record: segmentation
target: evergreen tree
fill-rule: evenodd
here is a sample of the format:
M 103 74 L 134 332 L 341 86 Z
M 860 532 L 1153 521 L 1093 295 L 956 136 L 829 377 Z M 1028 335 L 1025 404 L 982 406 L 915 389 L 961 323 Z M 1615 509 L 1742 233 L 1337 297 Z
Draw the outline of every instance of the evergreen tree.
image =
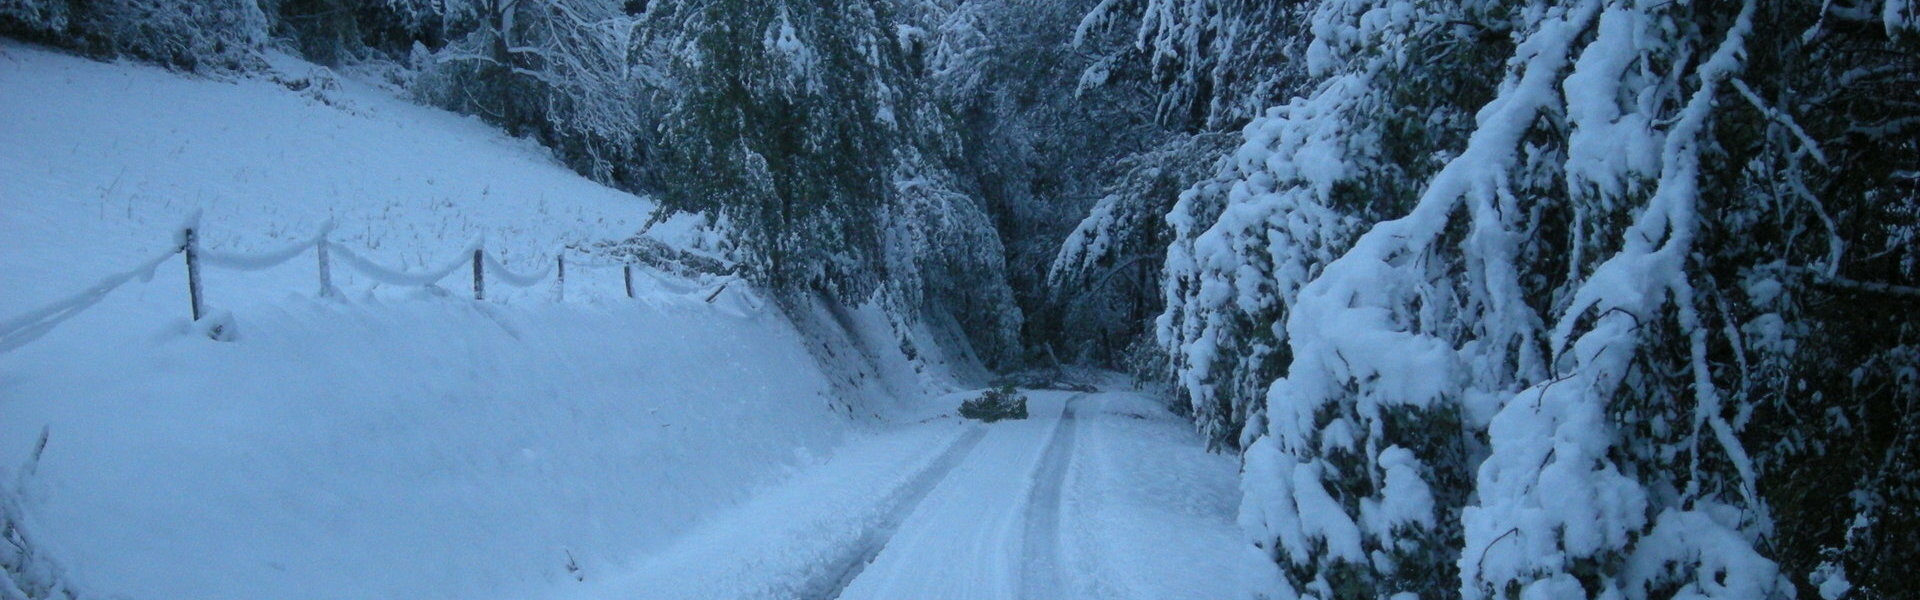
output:
M 677 210 L 713 212 L 726 215 L 754 277 L 785 293 L 823 293 L 839 302 L 860 303 L 882 292 L 897 314 L 957 321 L 992 363 L 1007 361 L 1015 350 L 1019 313 L 1007 293 L 999 240 L 975 201 L 955 189 L 947 165 L 956 160 L 945 138 L 946 114 L 926 100 L 925 82 L 915 63 L 923 58 L 914 38 L 900 33 L 918 29 L 890 2 L 833 3 L 691 0 L 654 3 L 643 26 L 639 53 L 665 63 L 665 79 L 650 98 L 663 123 L 650 168 L 667 204 Z
M 1145 172 L 1164 168 L 1145 159 L 1122 161 L 1130 153 L 1179 144 L 1135 99 L 1151 86 L 1122 65 L 1108 80 L 1094 81 L 1082 77 L 1082 69 L 1094 64 L 1107 47 L 1124 43 L 1115 36 L 1074 44 L 1073 27 L 1094 0 L 986 0 L 927 4 L 925 66 L 938 104 L 955 117 L 951 132 L 962 143 L 955 184 L 982 201 L 1006 245 L 1007 280 L 1027 320 L 1024 338 L 1031 357 L 1046 365 L 1052 358 L 1109 362 L 1142 327 L 1111 315 L 1133 311 L 1137 288 L 1151 288 L 1158 258 L 1133 263 L 1147 268 L 1145 280 L 1137 268 L 1109 278 L 1099 292 L 1069 298 L 1049 275 L 1063 242 L 1098 200 L 1113 193 L 1111 181 L 1155 181 Z M 1162 188 L 1178 187 L 1171 172 L 1159 179 Z M 1140 177 L 1121 176 L 1127 170 L 1143 173 Z
M 892 110 L 871 94 L 881 83 L 878 71 L 899 65 L 868 63 L 878 16 L 871 2 L 824 5 L 818 3 L 715 0 L 678 3 L 657 2 L 646 25 L 650 43 L 662 45 L 671 82 L 655 98 L 664 115 L 655 169 L 666 203 L 680 210 L 725 212 L 752 253 L 749 262 L 762 270 L 755 275 L 779 289 L 826 289 L 844 298 L 861 298 L 877 285 L 879 232 L 890 127 L 881 110 Z
M 1892 590 L 1860 553 L 1912 528 L 1911 511 L 1885 508 L 1914 490 L 1897 457 L 1915 435 L 1912 409 L 1890 399 L 1912 389 L 1910 331 L 1859 313 L 1814 307 L 1908 302 L 1912 272 L 1903 269 L 1913 207 L 1911 128 L 1909 98 L 1853 93 L 1912 81 L 1910 35 L 1904 3 L 1812 7 L 1568 2 L 1511 9 L 1487 4 L 1324 2 L 1312 6 L 1305 60 L 1311 92 L 1255 121 L 1219 178 L 1196 185 L 1173 210 L 1165 312 L 1158 327 L 1180 393 L 1204 432 L 1246 444 L 1243 525 L 1276 564 L 1266 590 L 1276 597 L 1494 596 L 1499 597 L 1778 597 L 1851 578 L 1857 589 Z M 1810 506 L 1817 485 L 1854 490 L 1855 510 L 1839 516 Z M 1492 89 L 1475 81 L 1502 69 L 1507 80 Z M 1835 152 L 1864 149 L 1873 155 L 1834 161 Z M 1858 428 L 1856 419 L 1868 414 L 1884 427 Z M 1834 98 L 1889 97 L 1850 105 Z

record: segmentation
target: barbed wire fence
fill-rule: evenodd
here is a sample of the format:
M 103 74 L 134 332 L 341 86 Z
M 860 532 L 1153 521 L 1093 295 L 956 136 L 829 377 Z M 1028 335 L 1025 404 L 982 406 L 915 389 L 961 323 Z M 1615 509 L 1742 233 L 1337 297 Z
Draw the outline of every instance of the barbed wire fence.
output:
M 260 271 L 282 266 L 311 252 L 315 255 L 319 297 L 340 297 L 340 290 L 333 285 L 335 265 L 343 266 L 379 284 L 407 287 L 432 287 L 466 267 L 471 268 L 473 300 L 484 302 L 489 281 L 528 289 L 551 281 L 553 301 L 565 302 L 567 267 L 621 269 L 625 296 L 635 298 L 634 276 L 637 268 L 648 268 L 635 262 L 632 254 L 622 261 L 586 260 L 587 254 L 576 255 L 570 262 L 567 247 L 558 248 L 540 271 L 525 274 L 511 270 L 486 250 L 483 237 L 472 238 L 453 258 L 431 269 L 409 270 L 387 267 L 329 239 L 334 227 L 330 220 L 310 237 L 270 251 L 250 254 L 210 250 L 201 247 L 199 215 L 190 217 L 175 234 L 172 246 L 125 271 L 113 274 L 73 294 L 0 322 L 0 353 L 7 353 L 40 338 L 63 322 L 91 308 L 115 290 L 133 282 L 151 283 L 157 269 L 178 254 L 184 257 L 191 321 L 201 323 L 209 317 L 201 275 L 209 267 L 245 272 Z M 712 303 L 735 278 L 721 278 L 704 300 Z M 206 331 L 212 339 L 224 339 L 217 322 Z

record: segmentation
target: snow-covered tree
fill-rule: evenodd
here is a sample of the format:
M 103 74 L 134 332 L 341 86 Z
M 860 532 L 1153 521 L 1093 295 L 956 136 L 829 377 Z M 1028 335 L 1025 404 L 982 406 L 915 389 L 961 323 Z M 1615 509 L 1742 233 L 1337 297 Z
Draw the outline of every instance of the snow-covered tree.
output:
M 1889 531 L 1913 531 L 1905 511 L 1880 508 L 1913 489 L 1898 460 L 1846 461 L 1837 455 L 1895 456 L 1919 431 L 1888 394 L 1913 389 L 1906 328 L 1809 308 L 1836 301 L 1897 302 L 1910 288 L 1890 243 L 1912 229 L 1911 122 L 1911 99 L 1836 101 L 1913 78 L 1913 62 L 1902 57 L 1908 10 L 1900 2 L 1815 6 L 1594 2 L 1524 4 L 1321 2 L 1310 7 L 1306 93 L 1248 125 L 1243 144 L 1217 179 L 1193 187 L 1175 208 L 1159 337 L 1169 350 L 1176 386 L 1204 432 L 1246 444 L 1243 526 L 1274 562 L 1265 592 L 1277 597 L 1453 597 L 1773 597 L 1885 570 L 1860 563 L 1861 548 L 1886 548 Z M 1824 478 L 1859 497 L 1851 522 L 1804 505 L 1810 467 L 1848 465 Z M 1801 541 L 1783 546 L 1773 499 L 1791 500 Z M 1843 276 L 1845 249 L 1861 242 L 1879 250 L 1854 264 L 1864 279 Z M 1851 424 L 1870 413 L 1889 426 L 1861 431 Z M 1829 157 L 1840 147 L 1861 152 L 1839 162 Z
M 465 3 L 436 0 L 260 0 L 273 20 L 273 35 L 308 60 L 324 65 L 337 66 L 376 60 L 405 60 L 416 41 L 429 48 L 445 46 L 449 36 L 458 36 L 463 32 L 446 30 L 447 17 L 469 9 Z
M 251 70 L 262 64 L 258 54 L 268 39 L 269 19 L 257 0 L 210 0 L 191 2 L 172 0 L 6 0 L 0 3 L 0 34 L 10 33 L 62 45 L 105 56 L 128 56 L 191 71 L 227 72 Z
M 1759 4 L 1741 73 L 1730 81 L 1714 134 L 1723 158 L 1706 161 L 1699 285 L 1703 318 L 1719 335 L 1709 337 L 1708 361 L 1720 378 L 1728 424 L 1740 432 L 1770 517 L 1763 548 L 1793 580 L 1803 598 L 1824 598 L 1851 585 L 1853 598 L 1896 597 L 1904 586 L 1897 565 L 1920 559 L 1904 540 L 1920 529 L 1920 513 L 1903 507 L 1920 506 L 1920 478 L 1909 455 L 1920 434 L 1920 416 L 1914 412 L 1920 359 L 1915 353 L 1916 325 L 1902 316 L 1918 305 L 1914 233 L 1920 221 L 1920 148 L 1920 97 L 1893 91 L 1915 89 L 1920 80 L 1920 42 L 1910 3 L 1872 1 L 1823 5 Z
M 649 167 L 670 206 L 680 210 L 718 212 L 727 215 L 741 238 L 745 261 L 759 280 L 785 292 L 822 292 L 841 301 L 858 303 L 884 290 L 903 311 L 933 309 L 943 317 L 957 319 L 992 362 L 1013 355 L 1020 312 L 1009 302 L 999 241 L 977 202 L 955 188 L 950 167 L 957 159 L 946 129 L 946 114 L 931 102 L 917 62 L 923 56 L 914 31 L 923 30 L 893 3 L 878 1 L 839 3 L 689 0 L 653 2 L 642 28 L 639 54 L 664 64 L 664 78 L 651 97 L 662 123 Z
M 881 70 L 900 68 L 875 53 L 891 58 L 890 45 L 878 46 L 872 34 L 880 27 L 872 2 L 828 6 L 815 3 L 724 0 L 692 0 L 678 3 L 656 2 L 645 25 L 647 51 L 666 59 L 670 80 L 654 97 L 662 114 L 662 133 L 654 167 L 669 205 L 686 210 L 727 212 L 755 255 L 749 260 L 763 280 L 783 289 L 826 289 L 848 298 L 863 297 L 876 287 L 880 268 L 879 221 L 891 148 L 885 133 L 899 131 L 893 105 L 873 93 L 884 88 Z
M 920 2 L 921 24 L 909 34 L 923 50 L 919 63 L 939 105 L 953 117 L 949 131 L 960 143 L 954 184 L 981 200 L 1006 247 L 1007 279 L 1026 318 L 1025 339 L 1030 358 L 1046 364 L 1050 356 L 1110 363 L 1141 326 L 1107 317 L 1131 311 L 1133 300 L 1122 296 L 1141 283 L 1131 270 L 1128 278 L 1113 278 L 1098 298 L 1078 298 L 1072 307 L 1062 306 L 1070 299 L 1050 287 L 1048 274 L 1064 240 L 1100 198 L 1118 192 L 1111 183 L 1122 180 L 1145 182 L 1153 177 L 1120 177 L 1121 171 L 1173 170 L 1177 167 L 1124 158 L 1127 154 L 1180 143 L 1152 120 L 1152 109 L 1137 105 L 1136 97 L 1149 92 L 1148 82 L 1132 72 L 1118 73 L 1103 86 L 1080 86 L 1080 70 L 1118 39 L 1099 39 L 1081 47 L 1073 44 L 1073 26 L 1097 0 L 993 0 L 954 2 Z
M 634 181 L 643 126 L 636 100 L 641 90 L 627 54 L 633 21 L 614 0 L 460 0 L 446 3 L 440 16 L 448 44 L 432 51 L 417 45 L 410 60 L 420 73 L 412 88 L 429 102 L 482 117 L 517 135 L 531 136 L 556 149 L 575 169 L 606 182 Z
M 1158 349 L 1149 342 L 1149 323 L 1162 309 L 1160 277 L 1172 232 L 1165 218 L 1189 183 L 1206 177 L 1234 136 L 1225 132 L 1206 132 L 1197 134 L 1169 133 L 1163 143 L 1119 158 L 1104 194 L 1061 244 L 1048 271 L 1047 288 L 1061 324 L 1063 341 L 1076 347 L 1071 357 L 1080 360 L 1141 360 L 1143 354 L 1158 354 Z M 1136 372 L 1154 367 L 1134 363 L 1128 367 Z
M 1110 30 L 1131 34 L 1131 43 L 1116 46 L 1083 71 L 1083 81 L 1097 84 L 1125 63 L 1143 62 L 1156 83 L 1152 106 L 1159 120 L 1212 130 L 1239 123 L 1257 115 L 1294 84 L 1295 67 L 1286 60 L 1301 40 L 1294 25 L 1301 5 L 1257 0 L 1102 0 L 1085 13 L 1074 34 L 1078 44 Z

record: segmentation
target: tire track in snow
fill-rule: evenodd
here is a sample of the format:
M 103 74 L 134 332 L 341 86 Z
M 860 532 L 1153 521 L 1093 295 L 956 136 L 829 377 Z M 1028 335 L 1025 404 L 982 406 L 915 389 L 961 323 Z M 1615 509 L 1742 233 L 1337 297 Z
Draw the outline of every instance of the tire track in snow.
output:
M 985 427 L 974 426 L 908 483 L 893 493 L 884 504 L 887 508 L 881 522 L 874 526 L 839 560 L 829 565 L 823 575 L 800 587 L 796 598 L 826 600 L 837 599 L 886 546 L 905 519 L 938 484 L 971 453 L 985 435 Z
M 1067 399 L 1034 476 L 1036 481 L 1029 495 L 1025 516 L 1026 525 L 1023 546 L 1024 565 L 1021 575 L 1022 597 L 1030 599 L 1050 599 L 1062 597 L 1065 587 L 1059 553 L 1059 524 L 1062 507 L 1061 494 L 1067 467 L 1071 458 L 1077 427 L 1073 402 L 1084 395 L 1075 395 Z

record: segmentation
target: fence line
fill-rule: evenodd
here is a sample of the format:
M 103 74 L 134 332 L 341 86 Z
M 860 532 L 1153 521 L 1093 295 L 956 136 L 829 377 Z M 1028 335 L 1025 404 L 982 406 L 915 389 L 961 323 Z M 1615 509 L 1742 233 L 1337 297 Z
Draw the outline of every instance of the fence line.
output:
M 565 300 L 566 249 L 561 248 L 539 273 L 515 273 L 485 251 L 483 240 L 477 236 L 450 261 L 423 273 L 385 267 L 329 240 L 334 224 L 328 220 L 314 236 L 268 252 L 249 255 L 200 249 L 197 212 L 180 228 L 173 247 L 142 262 L 136 268 L 106 277 L 80 292 L 0 322 L 0 353 L 5 353 L 30 343 L 66 320 L 94 306 L 109 293 L 134 280 L 150 283 L 157 268 L 175 255 L 185 255 L 191 318 L 197 322 L 206 316 L 200 271 L 209 266 L 238 271 L 259 271 L 281 266 L 313 249 L 315 253 L 320 296 L 329 297 L 338 294 L 332 283 L 332 270 L 337 261 L 375 282 L 398 286 L 418 287 L 433 286 L 463 267 L 471 265 L 474 300 L 484 300 L 487 275 L 515 287 L 531 288 L 554 276 L 554 300 Z M 622 268 L 624 292 L 629 299 L 635 297 L 632 262 L 596 262 L 575 260 L 574 265 L 595 268 Z M 732 279 L 722 282 L 705 300 L 711 303 Z
M 67 297 L 40 308 L 0 323 L 0 353 L 8 352 L 39 337 L 63 321 L 91 307 L 105 297 L 108 293 L 134 279 L 150 282 L 157 267 L 168 259 L 182 251 L 182 247 L 175 247 L 144 262 L 137 268 L 106 277 L 79 293 Z

